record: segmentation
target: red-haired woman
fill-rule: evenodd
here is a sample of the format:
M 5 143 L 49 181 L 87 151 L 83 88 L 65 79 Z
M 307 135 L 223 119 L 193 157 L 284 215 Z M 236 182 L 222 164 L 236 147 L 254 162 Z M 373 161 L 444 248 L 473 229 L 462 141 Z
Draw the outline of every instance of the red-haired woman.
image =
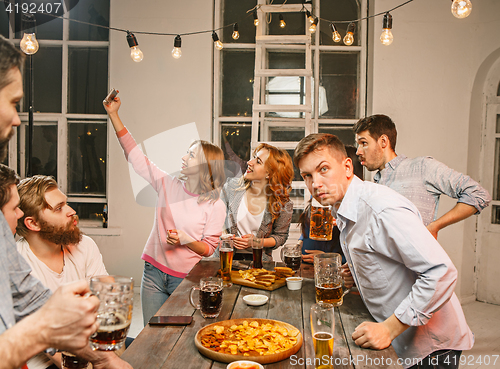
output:
M 263 260 L 271 260 L 271 254 L 272 250 L 284 244 L 288 237 L 289 228 L 292 216 L 293 204 L 289 197 L 294 172 L 291 158 L 286 151 L 267 144 L 262 143 L 253 151 L 253 157 L 248 163 L 247 169 L 242 177 L 229 179 L 224 186 L 221 197 L 226 205 L 227 213 L 225 224 L 226 232 L 236 235 L 233 239 L 236 260 L 241 259 L 252 260 L 252 251 L 248 242 L 253 234 L 264 239 L 264 247 Z

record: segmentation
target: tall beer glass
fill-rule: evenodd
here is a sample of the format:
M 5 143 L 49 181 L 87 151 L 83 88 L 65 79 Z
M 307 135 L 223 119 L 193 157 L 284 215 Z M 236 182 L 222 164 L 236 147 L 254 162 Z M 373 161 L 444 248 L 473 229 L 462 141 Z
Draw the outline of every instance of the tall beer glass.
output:
M 252 249 L 253 259 L 253 268 L 260 269 L 264 268 L 263 267 L 262 259 L 263 253 L 263 245 L 264 239 L 255 234 L 253 234 L 251 238 L 249 240 L 249 244 Z
M 320 369 L 331 369 L 331 359 L 333 354 L 334 336 L 334 326 L 335 322 L 334 317 L 334 307 L 330 304 L 322 302 L 319 302 L 311 306 L 310 314 L 311 326 L 311 333 L 313 338 L 313 342 L 315 350 L 315 368 Z
M 82 358 L 78 357 L 71 353 L 67 352 L 62 352 L 62 369 L 87 369 L 88 367 L 88 361 Z
M 325 206 L 321 204 L 313 198 L 311 206 L 310 223 L 310 231 L 309 238 L 315 240 L 325 241 L 329 241 L 332 239 L 333 223 L 333 218 L 331 210 L 331 206 Z
M 231 275 L 232 263 L 234 252 L 232 239 L 233 235 L 231 234 L 228 234 L 220 236 L 219 241 L 219 250 L 221 266 L 221 276 L 225 287 L 231 287 L 232 285 Z
M 111 351 L 120 349 L 125 341 L 130 325 L 132 317 L 133 301 L 133 279 L 129 277 L 111 275 L 107 276 L 96 276 L 91 278 L 90 283 L 90 290 L 100 299 L 100 305 L 97 314 L 97 318 L 100 325 L 97 331 L 90 338 L 90 345 L 95 350 Z
M 321 301 L 338 306 L 342 305 L 343 301 L 342 278 L 340 274 L 340 270 L 342 259 L 340 254 L 336 253 L 325 253 L 323 254 L 318 254 L 314 256 L 314 272 L 315 278 L 316 300 L 317 302 Z

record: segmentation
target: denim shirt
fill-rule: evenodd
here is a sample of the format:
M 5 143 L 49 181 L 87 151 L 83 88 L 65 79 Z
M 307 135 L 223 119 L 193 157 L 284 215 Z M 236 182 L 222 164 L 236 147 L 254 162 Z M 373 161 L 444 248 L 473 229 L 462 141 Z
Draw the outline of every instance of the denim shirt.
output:
M 438 210 L 440 195 L 444 194 L 468 205 L 475 207 L 479 213 L 491 202 L 491 196 L 486 190 L 470 177 L 454 170 L 431 157 L 419 157 L 410 159 L 403 155 L 399 155 L 387 163 L 382 171 L 378 171 L 374 177 L 374 182 L 387 186 L 404 196 L 414 203 L 420 212 L 424 223 L 426 226 L 436 219 Z
M 472 348 L 473 336 L 467 324 L 459 302 L 454 292 L 457 276 L 456 269 L 444 250 L 425 227 L 414 204 L 388 187 L 362 181 L 354 176 L 337 212 L 337 225 L 341 231 L 340 241 L 349 266 L 364 302 L 372 315 L 377 322 L 382 322 L 393 314 L 403 323 L 410 326 L 407 330 L 393 340 L 392 344 L 406 368 L 415 364 L 414 359 L 420 359 L 437 350 L 444 349 L 466 350 Z

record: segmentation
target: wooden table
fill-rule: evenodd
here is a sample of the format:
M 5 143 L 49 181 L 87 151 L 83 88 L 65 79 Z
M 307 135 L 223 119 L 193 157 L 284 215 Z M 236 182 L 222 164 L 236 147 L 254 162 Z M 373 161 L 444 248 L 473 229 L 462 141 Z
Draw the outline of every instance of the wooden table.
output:
M 310 328 L 309 314 L 311 305 L 315 303 L 315 291 L 312 265 L 303 264 L 301 273 L 304 278 L 302 290 L 290 291 L 286 286 L 271 292 L 235 285 L 224 290 L 222 311 L 217 319 L 203 319 L 198 311 L 191 306 L 188 300 L 191 287 L 198 286 L 201 278 L 216 275 L 220 265 L 219 261 L 202 260 L 193 269 L 161 308 L 156 315 L 192 315 L 194 319 L 190 326 L 146 326 L 121 357 L 136 369 L 172 368 L 177 369 L 203 369 L 208 368 L 225 369 L 227 364 L 213 361 L 200 354 L 194 344 L 194 337 L 199 329 L 216 321 L 243 318 L 263 318 L 279 320 L 291 324 L 300 330 L 304 338 L 304 343 L 293 361 L 289 359 L 271 364 L 266 364 L 264 368 L 314 368 L 312 361 L 315 357 Z M 359 348 L 353 341 L 351 335 L 357 325 L 366 320 L 373 321 L 359 295 L 350 293 L 345 296 L 343 305 L 335 311 L 335 330 L 333 359 L 335 369 L 388 368 L 402 368 L 397 363 L 397 356 L 392 347 L 379 351 Z M 269 303 L 258 307 L 247 306 L 243 300 L 243 296 L 255 293 L 269 295 Z M 273 270 L 274 263 L 264 264 L 267 269 Z

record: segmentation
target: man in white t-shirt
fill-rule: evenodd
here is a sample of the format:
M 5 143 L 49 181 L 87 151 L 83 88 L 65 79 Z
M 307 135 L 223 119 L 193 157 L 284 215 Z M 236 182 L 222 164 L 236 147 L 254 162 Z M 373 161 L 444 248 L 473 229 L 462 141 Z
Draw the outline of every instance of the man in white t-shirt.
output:
M 89 280 L 92 276 L 108 274 L 102 261 L 102 257 L 96 244 L 90 237 L 82 235 L 78 225 L 78 217 L 73 209 L 67 203 L 67 198 L 58 188 L 56 181 L 50 176 L 37 175 L 23 180 L 17 185 L 20 199 L 19 208 L 25 213 L 18 221 L 17 232 L 22 238 L 16 242 L 18 250 L 32 268 L 32 274 L 42 282 L 44 286 L 54 291 L 63 284 L 83 279 Z M 48 367 L 51 363 L 47 356 L 39 355 L 28 362 L 28 368 L 42 369 Z

